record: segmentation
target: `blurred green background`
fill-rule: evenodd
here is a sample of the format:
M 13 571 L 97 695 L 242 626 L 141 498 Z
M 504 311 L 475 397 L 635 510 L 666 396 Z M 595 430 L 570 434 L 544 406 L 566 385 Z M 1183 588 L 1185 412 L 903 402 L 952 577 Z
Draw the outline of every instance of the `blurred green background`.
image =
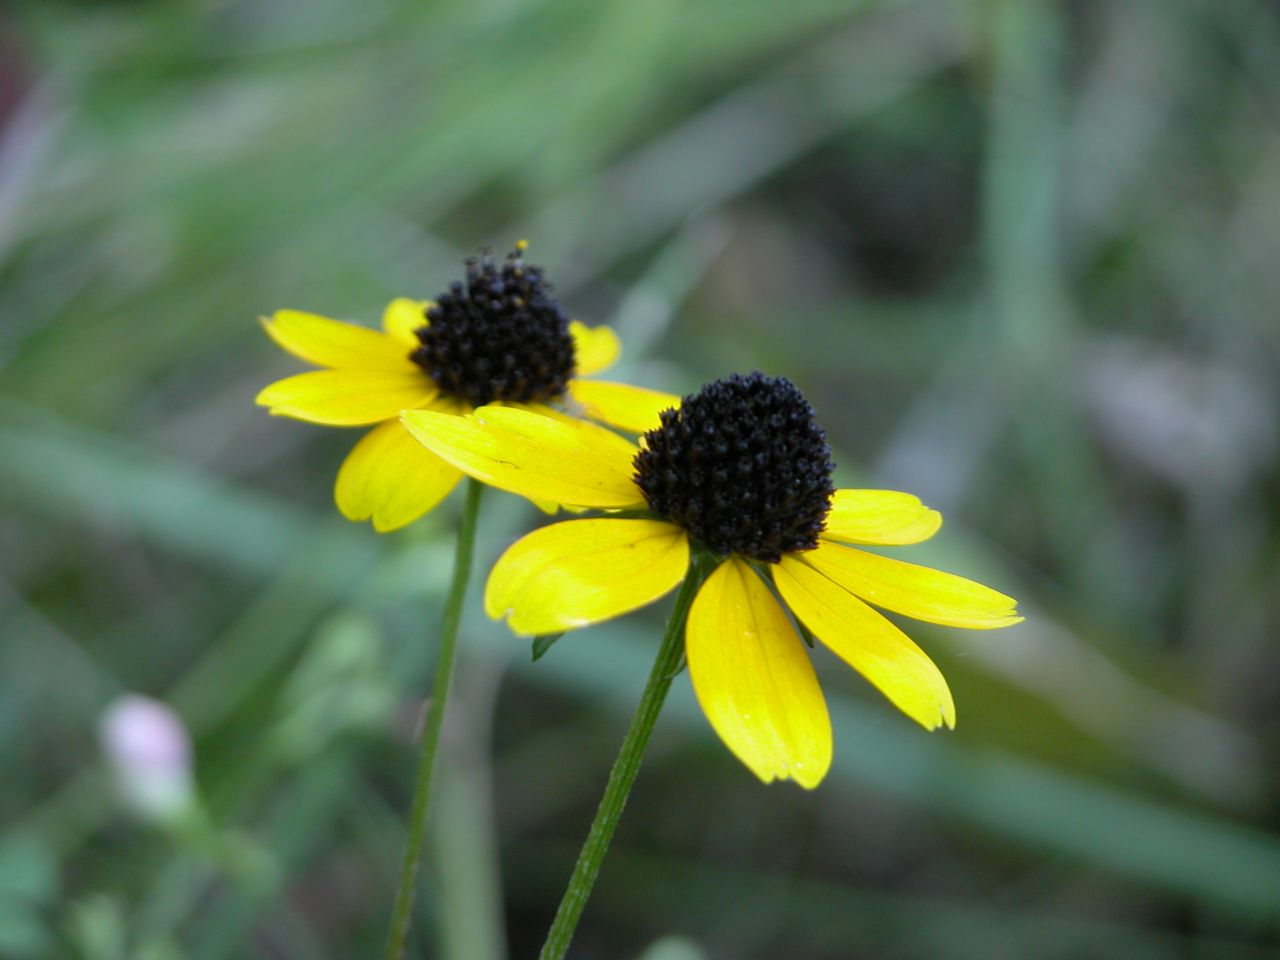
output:
M 725 373 L 760 368 L 801 383 L 833 438 L 843 484 L 910 489 L 947 515 L 942 535 L 909 556 L 982 579 L 1022 600 L 1028 622 L 995 634 L 910 627 L 948 674 L 960 713 L 955 733 L 924 734 L 823 651 L 816 653 L 835 722 L 837 762 L 819 791 L 761 785 L 716 741 L 680 678 L 571 956 L 657 960 L 896 958 L 1255 958 L 1280 952 L 1278 407 L 1280 400 L 1280 5 L 1254 0 L 875 2 L 693 0 L 364 0 L 10 2 L 0 20 L 0 958 L 353 958 L 380 954 L 410 785 L 413 735 L 432 656 L 458 498 L 408 531 L 384 537 L 341 520 L 330 502 L 334 471 L 356 435 L 269 418 L 251 402 L 269 380 L 303 369 L 269 344 L 254 318 L 285 305 L 373 323 L 388 298 L 438 293 L 477 247 L 527 237 L 573 316 L 618 327 L 628 347 L 623 376 L 681 393 Z M 535 665 L 526 644 L 478 616 L 471 596 L 414 955 L 466 960 L 535 955 L 646 674 L 667 605 L 564 639 Z M 160 825 L 126 811 L 103 763 L 98 729 L 105 706 L 129 690 L 166 700 L 192 731 L 201 814 Z M 482 564 L 538 516 L 513 498 L 490 495 L 482 527 Z

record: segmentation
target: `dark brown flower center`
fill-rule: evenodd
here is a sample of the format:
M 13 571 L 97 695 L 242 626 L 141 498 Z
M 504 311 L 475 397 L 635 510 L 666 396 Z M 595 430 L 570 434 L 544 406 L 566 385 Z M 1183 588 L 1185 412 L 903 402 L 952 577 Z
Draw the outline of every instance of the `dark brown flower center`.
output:
M 426 311 L 427 324 L 416 332 L 421 345 L 409 356 L 426 371 L 443 392 L 478 406 L 498 400 L 521 402 L 549 401 L 563 395 L 576 368 L 574 343 L 568 329 L 568 318 L 552 295 L 541 268 L 524 264 L 522 242 L 499 267 L 488 252 L 467 261 L 466 282 L 456 282 Z
M 764 562 L 777 562 L 783 554 L 816 548 L 830 506 L 833 465 L 824 432 L 816 424 L 812 408 L 791 381 L 755 373 L 714 381 L 661 415 L 661 426 L 645 434 L 642 448 L 635 458 L 636 480 L 653 512 L 686 529 L 694 540 L 718 553 L 739 555 Z

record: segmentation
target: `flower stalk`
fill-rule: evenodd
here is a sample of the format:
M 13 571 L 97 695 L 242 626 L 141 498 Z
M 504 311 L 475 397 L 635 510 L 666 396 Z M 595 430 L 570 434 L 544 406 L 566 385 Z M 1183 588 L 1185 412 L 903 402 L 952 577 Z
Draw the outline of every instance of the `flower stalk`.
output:
M 415 786 L 401 871 L 396 893 L 385 954 L 387 960 L 402 960 L 409 932 L 423 847 L 433 774 L 455 660 L 462 608 L 470 576 L 480 502 L 484 486 L 477 480 L 469 479 L 466 485 L 466 497 L 458 533 L 452 578 L 443 613 L 439 648 L 431 698 L 428 703 L 421 739 Z
M 605 791 L 540 954 L 538 960 L 562 960 L 567 951 L 621 817 L 622 812 L 637 776 L 657 719 L 673 680 L 682 667 L 684 651 L 684 628 L 691 605 L 704 576 L 704 563 L 696 556 L 678 594 L 656 658 L 637 709 L 611 771 Z

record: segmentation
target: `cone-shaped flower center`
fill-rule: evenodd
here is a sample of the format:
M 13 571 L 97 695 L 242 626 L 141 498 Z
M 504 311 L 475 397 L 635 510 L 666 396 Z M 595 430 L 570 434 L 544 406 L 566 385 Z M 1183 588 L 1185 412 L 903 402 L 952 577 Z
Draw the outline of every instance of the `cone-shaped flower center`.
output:
M 693 539 L 720 554 L 736 554 L 760 561 L 777 562 L 783 554 L 816 548 L 834 490 L 831 478 L 833 467 L 824 432 L 816 424 L 812 408 L 791 381 L 758 373 L 713 382 L 683 399 L 680 407 L 661 414 L 662 426 L 645 434 L 641 450 L 635 458 L 636 481 L 653 512 L 687 530 Z
M 490 254 L 468 260 L 466 282 L 455 282 L 425 313 L 429 323 L 415 333 L 422 344 L 411 353 L 411 359 L 426 371 L 443 392 L 479 406 L 496 401 L 532 402 L 550 400 L 562 395 L 575 371 L 575 352 L 567 318 L 555 299 L 540 267 L 526 265 L 522 258 L 525 245 L 521 242 L 499 268 Z

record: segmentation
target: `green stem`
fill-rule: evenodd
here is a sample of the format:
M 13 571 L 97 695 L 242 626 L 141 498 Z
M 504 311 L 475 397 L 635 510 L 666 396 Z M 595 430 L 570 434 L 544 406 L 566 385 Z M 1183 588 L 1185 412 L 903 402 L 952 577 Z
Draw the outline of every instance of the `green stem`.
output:
M 604 794 L 540 954 L 538 960 L 561 960 L 567 951 L 620 819 L 621 814 L 640 768 L 644 753 L 670 686 L 682 663 L 685 620 L 700 582 L 701 564 L 695 561 L 679 593 L 658 653 L 636 712 L 610 774 Z
M 454 664 L 463 603 L 470 575 L 479 507 L 484 485 L 469 477 L 464 508 L 459 528 L 452 579 L 443 613 L 439 648 L 431 698 L 428 704 L 421 740 L 414 795 L 409 816 L 408 833 L 387 942 L 386 960 L 402 960 L 410 927 L 418 872 L 422 855 L 431 784 Z

